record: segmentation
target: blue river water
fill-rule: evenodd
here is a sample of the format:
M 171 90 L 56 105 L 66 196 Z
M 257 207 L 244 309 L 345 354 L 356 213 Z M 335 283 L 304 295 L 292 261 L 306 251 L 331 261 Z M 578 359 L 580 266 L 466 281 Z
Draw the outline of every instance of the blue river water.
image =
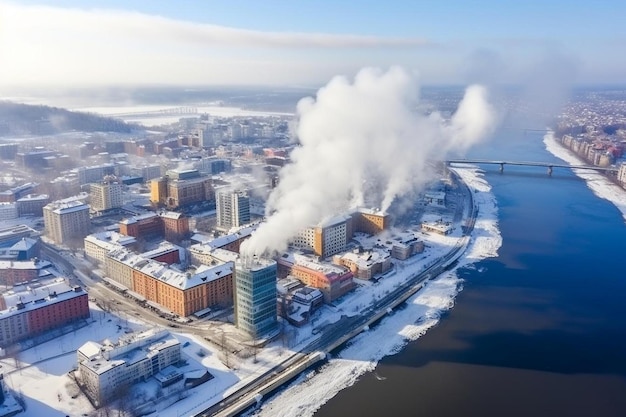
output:
M 498 257 L 484 260 L 470 268 L 460 270 L 459 274 L 465 281 L 454 308 L 443 316 L 439 324 L 399 353 L 382 360 L 374 373 L 364 375 L 353 387 L 343 390 L 317 412 L 317 416 L 626 416 L 626 226 L 622 215 L 613 204 L 597 197 L 569 170 L 556 170 L 550 178 L 542 168 L 507 167 L 501 175 L 496 166 L 483 166 L 499 205 L 499 223 L 503 241 Z M 489 143 L 472 151 L 468 157 L 539 161 L 559 161 L 545 150 L 541 134 L 520 135 L 502 134 Z

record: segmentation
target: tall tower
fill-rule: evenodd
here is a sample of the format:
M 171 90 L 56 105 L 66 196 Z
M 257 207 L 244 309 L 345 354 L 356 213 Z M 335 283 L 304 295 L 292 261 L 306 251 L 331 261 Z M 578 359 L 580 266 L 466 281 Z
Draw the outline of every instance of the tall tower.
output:
M 217 202 L 216 206 L 217 212 L 217 227 L 221 229 L 227 230 L 233 227 L 236 227 L 244 225 L 250 222 L 250 200 L 246 193 L 242 191 L 226 190 L 217 192 Z
M 252 259 L 238 259 L 235 265 L 235 292 L 234 297 L 235 319 L 236 326 L 249 334 L 254 338 L 262 337 L 270 334 L 278 328 L 277 315 L 277 265 L 275 261 L 256 257 Z

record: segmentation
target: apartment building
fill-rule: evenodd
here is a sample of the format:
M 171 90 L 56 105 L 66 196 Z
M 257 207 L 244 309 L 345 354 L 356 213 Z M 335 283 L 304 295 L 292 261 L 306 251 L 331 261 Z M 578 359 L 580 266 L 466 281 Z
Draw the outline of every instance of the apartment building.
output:
M 63 278 L 43 283 L 31 283 L 14 287 L 0 296 L 0 307 L 4 309 L 0 310 L 0 346 L 4 347 L 28 337 L 34 336 L 79 319 L 85 319 L 90 316 L 87 293 L 80 287 L 71 287 L 66 284 Z
M 52 273 L 48 270 L 53 266 L 50 262 L 36 259 L 17 261 L 9 260 L 0 260 L 0 285 L 12 286 L 17 284 L 35 280 L 41 278 L 50 277 Z M 0 303 L 0 309 L 2 306 Z
M 122 207 L 123 203 L 123 196 L 122 189 L 123 185 L 119 182 L 112 180 L 108 180 L 103 182 L 90 184 L 90 207 L 93 212 L 101 212 L 112 209 Z
M 251 219 L 250 214 L 250 199 L 246 192 L 237 190 L 227 189 L 216 191 L 217 228 L 227 231 L 234 227 L 239 227 L 249 223 Z
M 84 344 L 77 350 L 77 357 L 78 369 L 77 378 L 86 394 L 97 407 L 102 406 L 122 395 L 134 384 L 144 381 L 171 365 L 178 363 L 181 359 L 181 343 L 166 331 L 149 330 L 141 333 L 121 336 L 116 343 L 106 340 L 100 343 L 91 341 Z
M 94 263 L 104 264 L 106 255 L 110 252 L 123 247 L 133 247 L 136 243 L 136 238 L 132 236 L 128 236 L 114 231 L 106 231 L 100 233 L 90 234 L 84 238 L 84 245 L 85 255 L 87 259 Z
M 329 303 L 344 295 L 355 288 L 355 284 L 353 280 L 353 273 L 346 267 L 337 265 L 333 265 L 319 262 L 310 257 L 298 254 L 290 253 L 286 253 L 277 259 L 280 278 L 290 275 L 298 279 L 307 286 L 319 289 L 323 293 L 325 302 Z
M 75 239 L 82 240 L 89 232 L 90 227 L 89 206 L 78 200 L 60 200 L 46 205 L 43 209 L 45 230 L 48 236 L 57 244 L 66 244 Z

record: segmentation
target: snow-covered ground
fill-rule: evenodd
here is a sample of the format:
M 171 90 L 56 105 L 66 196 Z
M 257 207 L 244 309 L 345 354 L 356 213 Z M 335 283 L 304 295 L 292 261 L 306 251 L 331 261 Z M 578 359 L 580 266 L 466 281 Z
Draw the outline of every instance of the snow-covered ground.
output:
M 257 352 L 256 358 L 243 359 L 230 355 L 226 368 L 224 355 L 219 348 L 189 334 L 172 332 L 182 343 L 189 342 L 183 349 L 185 355 L 206 367 L 215 378 L 187 392 L 187 397 L 151 415 L 155 417 L 177 417 L 181 415 L 192 415 L 222 400 L 225 396 L 256 378 L 293 353 L 298 351 L 317 337 L 313 332 L 314 327 L 339 320 L 342 315 L 355 315 L 372 302 L 402 284 L 416 271 L 424 269 L 450 250 L 462 235 L 458 226 L 452 235 L 425 234 L 421 236 L 426 244 L 426 251 L 403 262 L 395 261 L 396 267 L 377 282 L 364 282 L 353 292 L 332 305 L 325 306 L 314 315 L 312 323 L 295 330 L 294 337 L 288 341 L 280 340 Z M 409 300 L 406 307 L 395 312 L 372 330 L 357 337 L 337 357 L 333 358 L 312 378 L 304 376 L 262 407 L 260 415 L 283 416 L 310 415 L 324 403 L 342 389 L 351 385 L 364 373 L 373 370 L 381 358 L 399 351 L 410 341 L 418 338 L 438 322 L 441 313 L 453 306 L 455 296 L 462 288 L 462 282 L 453 270 L 428 283 L 426 287 Z M 83 394 L 72 399 L 73 387 L 68 373 L 76 366 L 76 349 L 88 340 L 100 341 L 106 338 L 115 339 L 128 329 L 142 329 L 147 326 L 134 316 L 116 317 L 92 306 L 92 324 L 23 352 L 18 357 L 20 367 L 12 357 L 0 360 L 7 384 L 13 391 L 21 394 L 28 406 L 24 416 L 78 416 L 91 413 L 93 409 Z M 489 186 L 475 167 L 468 166 L 454 168 L 473 191 L 474 204 L 480 208 L 471 242 L 458 266 L 467 265 L 497 254 L 501 239 L 497 224 L 497 206 Z M 145 384 L 137 390 L 150 391 L 149 385 Z
M 614 204 L 620 210 L 626 222 L 626 190 L 613 183 L 602 174 L 595 171 L 574 169 L 574 173 L 579 177 L 585 180 L 589 188 L 599 197 L 607 200 Z M 585 165 L 586 163 L 560 144 L 554 137 L 553 132 L 549 132 L 544 137 L 544 143 L 547 150 L 555 156 L 563 160 L 572 165 Z
M 455 297 L 462 288 L 462 280 L 458 278 L 455 269 L 430 282 L 426 287 L 407 301 L 407 307 L 397 311 L 373 329 L 356 337 L 337 357 L 332 358 L 313 377 L 303 376 L 260 408 L 258 415 L 263 416 L 303 417 L 313 415 L 316 410 L 341 390 L 354 384 L 362 374 L 374 370 L 378 361 L 385 356 L 398 352 L 410 341 L 416 340 L 437 323 L 441 314 L 453 306 Z M 479 212 L 471 242 L 458 267 L 470 264 L 489 257 L 495 257 L 502 241 L 497 222 L 497 208 L 496 201 L 487 182 L 481 176 L 481 171 L 473 167 L 468 166 L 454 169 L 472 189 L 475 205 L 479 206 Z M 405 275 L 420 267 L 418 264 L 398 270 L 398 275 Z M 343 304 L 352 304 L 356 302 L 351 298 Z

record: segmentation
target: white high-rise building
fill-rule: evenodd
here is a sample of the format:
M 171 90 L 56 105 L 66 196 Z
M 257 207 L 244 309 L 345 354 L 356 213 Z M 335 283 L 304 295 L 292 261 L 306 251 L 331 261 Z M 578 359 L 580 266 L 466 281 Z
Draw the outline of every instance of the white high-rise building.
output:
M 90 227 L 89 206 L 81 201 L 75 200 L 68 201 L 61 200 L 50 203 L 43 208 L 45 230 L 49 237 L 57 244 L 64 244 L 74 239 L 82 240 L 89 232 Z
M 120 208 L 123 204 L 123 199 L 122 186 L 119 182 L 107 181 L 99 184 L 90 184 L 90 205 L 93 212 L 99 212 L 115 208 Z
M 237 227 L 242 226 L 250 222 L 250 201 L 248 196 L 245 192 L 229 189 L 217 192 L 216 206 L 217 212 L 217 225 L 219 229 L 227 230 L 233 227 Z

